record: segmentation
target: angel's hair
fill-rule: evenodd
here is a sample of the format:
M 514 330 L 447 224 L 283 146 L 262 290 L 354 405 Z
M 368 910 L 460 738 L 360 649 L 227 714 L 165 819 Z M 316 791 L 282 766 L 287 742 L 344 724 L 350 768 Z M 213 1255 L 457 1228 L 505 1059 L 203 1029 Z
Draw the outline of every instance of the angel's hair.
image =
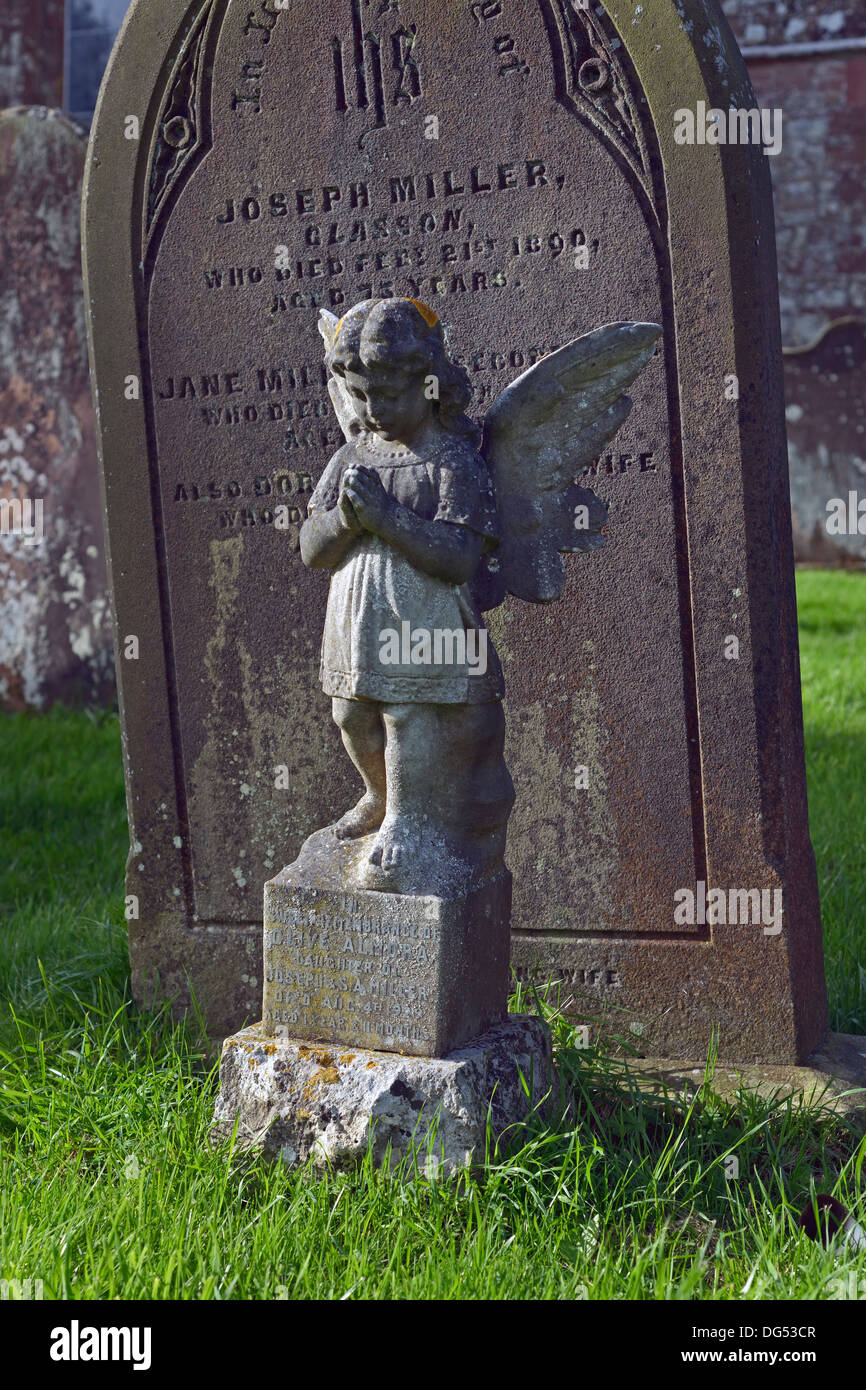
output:
M 472 394 L 468 373 L 450 359 L 440 321 L 433 310 L 418 301 L 406 297 L 362 301 L 347 312 L 337 325 L 332 346 L 325 359 L 327 367 L 337 376 L 344 376 L 347 370 L 360 372 L 393 364 L 437 377 L 439 398 L 432 402 L 442 427 L 477 444 L 480 432 L 465 412 Z

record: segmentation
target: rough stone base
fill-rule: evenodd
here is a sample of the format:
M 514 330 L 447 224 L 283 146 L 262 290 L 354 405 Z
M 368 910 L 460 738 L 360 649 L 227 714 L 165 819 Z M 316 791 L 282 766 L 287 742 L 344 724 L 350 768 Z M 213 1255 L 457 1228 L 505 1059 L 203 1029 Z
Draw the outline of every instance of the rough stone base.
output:
M 245 1148 L 259 1148 L 294 1165 L 311 1158 L 316 1166 L 349 1166 L 361 1162 L 371 1144 L 375 1164 L 395 1164 L 410 1153 L 416 1155 L 419 1168 L 428 1177 L 445 1176 L 484 1159 L 488 1113 L 495 1137 L 526 1118 L 532 1108 L 543 1104 L 553 1082 L 550 1031 L 542 1019 L 510 1014 L 506 1021 L 441 1060 L 271 1037 L 259 1023 L 224 1041 L 220 1069 L 220 1087 L 210 1139 L 215 1144 L 229 1140 L 238 1118 L 238 1143 Z

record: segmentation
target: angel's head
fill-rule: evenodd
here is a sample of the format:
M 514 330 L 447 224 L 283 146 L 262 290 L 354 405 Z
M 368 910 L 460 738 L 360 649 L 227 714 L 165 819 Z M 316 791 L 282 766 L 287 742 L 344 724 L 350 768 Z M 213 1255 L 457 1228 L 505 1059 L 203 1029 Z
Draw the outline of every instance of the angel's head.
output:
M 474 433 L 474 427 L 463 413 L 472 393 L 466 372 L 449 359 L 442 328 L 436 314 L 427 306 L 413 299 L 393 298 L 363 301 L 348 311 L 338 324 L 326 362 L 333 374 L 342 379 L 361 428 L 388 440 L 411 443 L 433 418 L 444 428 L 464 434 Z

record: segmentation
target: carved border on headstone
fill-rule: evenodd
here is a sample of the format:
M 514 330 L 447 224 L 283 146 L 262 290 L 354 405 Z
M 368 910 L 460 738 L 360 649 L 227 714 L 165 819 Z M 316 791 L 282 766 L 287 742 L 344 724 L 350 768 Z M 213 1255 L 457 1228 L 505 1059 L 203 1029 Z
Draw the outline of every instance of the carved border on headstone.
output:
M 667 209 L 659 144 L 651 112 L 639 78 L 612 21 L 601 6 L 574 0 L 538 0 L 551 46 L 557 98 L 570 113 L 593 131 L 624 173 L 643 215 L 655 249 L 664 332 L 660 350 L 664 353 L 670 428 L 670 465 L 677 534 L 687 536 L 684 465 L 680 411 L 680 382 L 674 307 L 673 276 L 667 233 Z M 701 810 L 692 820 L 692 841 L 697 878 L 706 877 L 707 859 L 700 750 L 696 656 L 688 555 L 684 547 L 677 552 L 678 599 L 683 650 L 682 654 L 683 702 L 688 735 L 688 763 L 693 806 Z M 653 939 L 709 941 L 709 927 L 696 925 L 692 930 L 653 933 Z
M 557 94 L 561 103 L 591 127 L 620 163 L 637 191 L 651 231 L 657 236 L 665 221 L 664 207 L 655 175 L 659 162 L 651 156 L 656 143 L 644 96 L 619 37 L 601 6 L 589 7 L 576 0 L 539 0 L 553 54 Z
M 177 714 L 174 642 L 160 487 L 156 457 L 154 404 L 148 336 L 150 282 L 162 235 L 183 188 L 212 146 L 211 101 L 211 74 L 214 51 L 230 0 L 198 0 L 187 12 L 163 69 L 164 79 L 154 91 L 140 145 L 133 206 L 133 224 L 142 230 L 134 261 L 136 266 L 135 293 L 147 447 L 148 477 L 154 526 L 154 546 L 167 687 L 170 693 L 166 714 L 173 761 L 176 770 L 174 791 L 180 833 L 174 846 L 178 853 L 183 908 L 188 922 L 197 922 L 182 741 Z
M 747 72 L 728 25 L 714 0 L 662 0 L 640 7 L 611 0 L 607 9 L 642 86 L 658 137 L 667 206 L 686 210 L 667 228 L 674 332 L 665 313 L 665 351 L 674 348 L 679 370 L 681 440 L 684 469 L 691 623 L 695 635 L 697 708 L 708 883 L 775 884 L 784 892 L 786 929 L 776 937 L 751 938 L 736 926 L 713 926 L 707 941 L 557 939 L 521 931 L 513 935 L 512 962 L 521 971 L 557 977 L 588 1014 L 603 1014 L 611 1004 L 624 1026 L 632 998 L 642 1000 L 643 1017 L 635 1029 L 658 1051 L 683 1051 L 692 1009 L 716 1019 L 720 1029 L 720 1055 L 750 1061 L 802 1059 L 816 1046 L 828 1024 L 814 856 L 808 836 L 798 657 L 772 201 L 768 163 L 759 145 L 683 146 L 673 140 L 676 108 L 757 106 Z M 733 595 L 747 628 L 740 661 L 718 661 L 719 635 Z M 730 372 L 740 384 L 737 409 L 720 408 L 721 384 Z M 725 471 L 725 504 L 719 508 L 718 477 Z M 616 1003 L 604 982 L 617 980 Z
M 191 26 L 172 65 L 151 135 L 142 192 L 142 273 L 147 280 L 153 264 L 159 233 L 176 198 L 210 147 L 211 129 L 208 107 L 210 99 L 210 56 L 224 16 L 227 0 L 199 0 L 198 14 L 193 8 Z

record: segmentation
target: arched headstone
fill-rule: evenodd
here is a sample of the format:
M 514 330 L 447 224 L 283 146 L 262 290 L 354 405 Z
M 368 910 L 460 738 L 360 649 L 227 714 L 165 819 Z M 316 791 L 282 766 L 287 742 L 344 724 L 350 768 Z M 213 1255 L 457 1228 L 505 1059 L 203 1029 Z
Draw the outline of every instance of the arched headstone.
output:
M 715 1024 L 728 1059 L 795 1060 L 812 1050 L 826 1026 L 819 911 L 807 822 L 771 195 L 762 146 L 706 141 L 705 111 L 755 106 L 743 62 L 714 0 L 588 6 L 576 0 L 246 0 L 138 0 L 121 31 L 96 113 L 85 199 L 87 295 L 101 432 L 132 834 L 127 893 L 135 987 L 143 997 L 154 978 L 183 1005 L 191 983 L 216 1033 L 259 1015 L 262 884 L 353 799 L 352 769 L 336 755 L 327 702 L 315 679 L 328 578 L 303 570 L 296 537 L 312 487 L 340 438 L 329 406 L 316 316 L 371 295 L 409 295 L 434 306 L 474 383 L 479 413 L 537 356 L 604 322 L 634 318 L 663 324 L 662 349 L 635 385 L 631 418 L 587 476 L 611 507 L 607 547 L 591 559 L 571 557 L 566 597 L 544 610 L 512 600 L 491 619 L 506 673 L 510 764 L 517 792 L 507 857 L 514 876 L 513 959 L 520 974 L 560 979 L 581 1010 L 635 1026 L 655 1052 L 703 1051 Z M 708 921 L 706 893 L 717 888 L 748 921 Z M 695 143 L 683 143 L 683 111 L 692 113 Z

